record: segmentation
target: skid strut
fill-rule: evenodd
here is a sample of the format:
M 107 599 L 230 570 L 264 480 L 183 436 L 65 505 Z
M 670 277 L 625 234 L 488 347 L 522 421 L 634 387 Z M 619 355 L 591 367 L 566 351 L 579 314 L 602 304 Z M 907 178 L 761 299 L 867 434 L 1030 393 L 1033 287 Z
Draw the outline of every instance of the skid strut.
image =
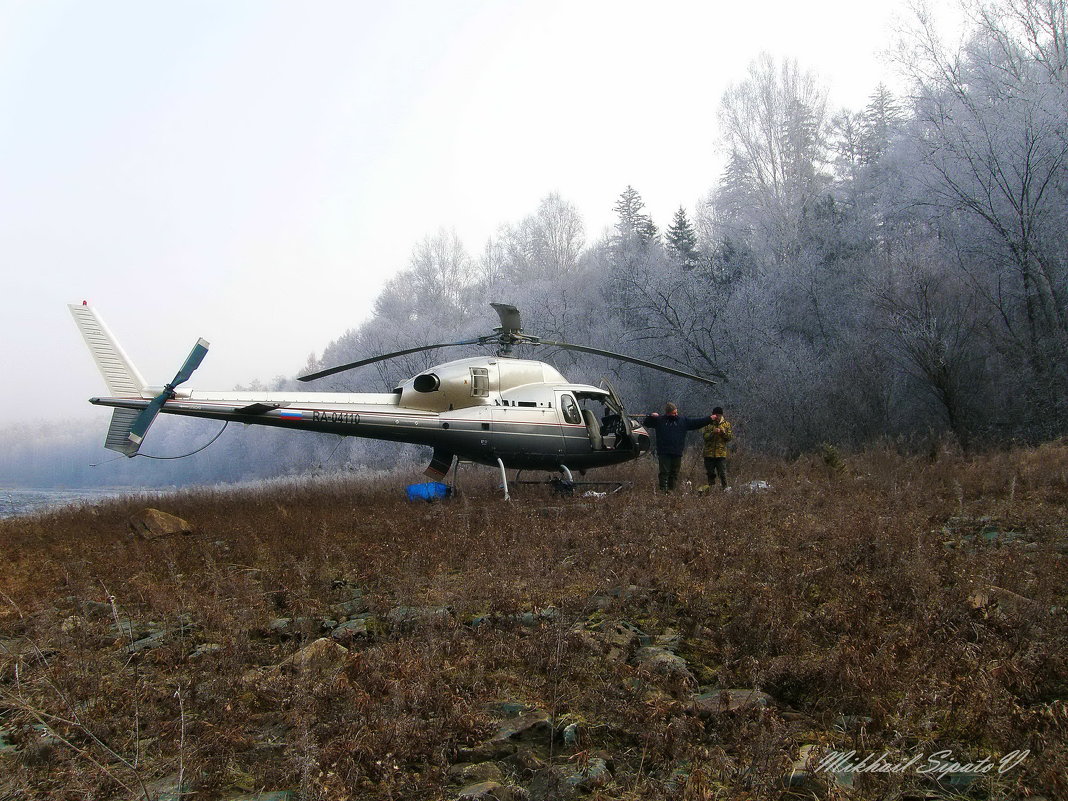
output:
M 498 457 L 497 462 L 500 469 L 502 485 L 504 492 L 504 498 L 506 501 L 510 500 L 507 477 L 504 463 L 502 459 Z

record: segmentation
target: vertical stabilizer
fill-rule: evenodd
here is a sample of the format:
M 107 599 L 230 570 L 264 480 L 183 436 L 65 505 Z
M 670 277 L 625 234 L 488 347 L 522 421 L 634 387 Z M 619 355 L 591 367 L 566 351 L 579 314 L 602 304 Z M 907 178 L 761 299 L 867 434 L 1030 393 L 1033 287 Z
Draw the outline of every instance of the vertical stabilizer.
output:
M 112 396 L 117 397 L 141 397 L 146 384 L 142 376 L 133 365 L 104 323 L 92 308 L 84 303 L 80 305 L 70 304 L 69 308 L 86 342 Z

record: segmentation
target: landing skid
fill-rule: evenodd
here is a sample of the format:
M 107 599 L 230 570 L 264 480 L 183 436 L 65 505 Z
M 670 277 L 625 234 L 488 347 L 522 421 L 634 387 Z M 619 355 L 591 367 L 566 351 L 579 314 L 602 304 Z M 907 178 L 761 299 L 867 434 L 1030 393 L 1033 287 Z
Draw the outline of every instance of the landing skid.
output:
M 522 470 L 517 471 L 516 475 L 512 482 L 513 485 L 547 485 L 551 487 L 554 494 L 559 496 L 570 497 L 574 495 L 576 489 L 582 487 L 607 487 L 606 494 L 614 494 L 629 486 L 630 482 L 616 481 L 574 481 L 571 471 L 561 464 L 561 472 L 564 473 L 564 478 L 554 476 L 544 480 L 529 480 L 521 479 Z
M 549 486 L 554 494 L 561 497 L 573 497 L 577 488 L 592 489 L 596 487 L 604 487 L 604 494 L 614 494 L 631 485 L 631 482 L 617 481 L 597 481 L 575 480 L 572 471 L 565 465 L 560 465 L 560 471 L 564 476 L 552 476 L 546 479 L 537 480 L 521 478 L 525 470 L 517 470 L 512 480 L 508 480 L 505 463 L 498 457 L 497 462 L 500 478 L 499 488 L 503 491 L 505 500 L 511 501 L 510 487 L 518 485 L 534 485 Z M 452 488 L 455 494 L 459 492 L 459 469 L 462 464 L 473 464 L 473 462 L 457 459 L 452 466 Z

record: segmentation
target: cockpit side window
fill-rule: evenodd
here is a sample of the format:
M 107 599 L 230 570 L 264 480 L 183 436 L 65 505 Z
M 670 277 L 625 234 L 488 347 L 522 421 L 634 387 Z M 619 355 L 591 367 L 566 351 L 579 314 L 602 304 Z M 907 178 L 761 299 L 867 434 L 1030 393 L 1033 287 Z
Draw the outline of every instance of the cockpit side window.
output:
M 570 424 L 582 424 L 582 419 L 581 414 L 573 397 L 569 394 L 562 394 L 560 400 L 561 404 L 561 408 L 565 421 Z

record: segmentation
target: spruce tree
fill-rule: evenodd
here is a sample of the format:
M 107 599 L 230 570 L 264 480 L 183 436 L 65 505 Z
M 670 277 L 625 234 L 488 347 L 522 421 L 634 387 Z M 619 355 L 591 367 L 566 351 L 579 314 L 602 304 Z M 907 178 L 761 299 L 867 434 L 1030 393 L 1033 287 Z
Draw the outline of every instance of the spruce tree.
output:
M 616 225 L 619 241 L 623 242 L 635 236 L 644 247 L 659 238 L 659 230 L 650 217 L 642 212 L 644 204 L 637 190 L 628 185 L 617 201 L 614 208 L 618 216 Z
M 893 95 L 885 85 L 880 83 L 873 93 L 863 113 L 862 132 L 862 161 L 869 164 L 877 162 L 886 150 L 893 134 L 901 122 L 901 111 Z
M 671 223 L 666 232 L 665 237 L 667 250 L 678 263 L 686 270 L 692 270 L 699 264 L 700 258 L 696 233 L 687 216 L 684 208 L 680 207 L 676 212 Z
M 621 236 L 636 232 L 637 228 L 637 221 L 641 215 L 641 210 L 644 205 L 637 190 L 628 185 L 615 204 L 614 209 L 618 216 L 616 227 Z

